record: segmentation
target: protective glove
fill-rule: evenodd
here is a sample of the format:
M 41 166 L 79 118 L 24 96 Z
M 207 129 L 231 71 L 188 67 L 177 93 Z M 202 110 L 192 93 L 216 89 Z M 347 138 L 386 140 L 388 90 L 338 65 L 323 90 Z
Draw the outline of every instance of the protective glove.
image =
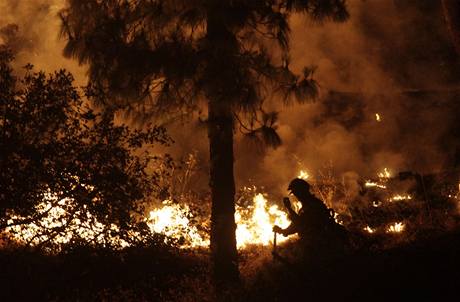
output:
M 276 225 L 274 226 L 273 227 L 273 232 L 283 234 L 284 232 L 284 230 L 280 227 Z

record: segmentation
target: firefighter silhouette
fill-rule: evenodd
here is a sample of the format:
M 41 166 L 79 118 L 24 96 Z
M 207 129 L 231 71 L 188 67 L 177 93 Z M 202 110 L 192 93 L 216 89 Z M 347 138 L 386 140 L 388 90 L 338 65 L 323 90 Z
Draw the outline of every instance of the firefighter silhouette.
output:
M 339 257 L 344 253 L 348 242 L 348 235 L 346 229 L 334 220 L 334 212 L 330 209 L 319 199 L 310 192 L 311 187 L 308 182 L 297 177 L 290 182 L 288 189 L 299 201 L 302 205 L 298 213 L 293 210 L 290 199 L 286 196 L 283 200 L 284 205 L 291 221 L 290 225 L 284 229 L 276 225 L 272 228 L 274 232 L 286 236 L 297 233 L 299 234 L 304 257 L 308 258 L 307 260 L 323 260 Z

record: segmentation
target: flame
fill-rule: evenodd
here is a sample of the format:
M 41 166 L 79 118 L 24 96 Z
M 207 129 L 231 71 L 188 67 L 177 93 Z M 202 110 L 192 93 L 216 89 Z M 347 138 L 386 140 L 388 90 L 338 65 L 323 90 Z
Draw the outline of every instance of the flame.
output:
M 384 189 L 386 189 L 386 186 L 375 182 L 373 182 L 369 180 L 365 182 L 365 186 L 368 187 L 376 187 Z
M 286 228 L 290 222 L 285 212 L 278 209 L 277 205 L 267 206 L 267 200 L 264 195 L 259 193 L 253 199 L 254 206 L 247 208 L 237 207 L 235 217 L 237 225 L 236 233 L 237 247 L 242 248 L 252 244 L 267 245 L 272 244 L 273 233 L 272 229 L 275 224 L 282 228 Z M 287 237 L 280 237 L 278 242 L 282 242 L 287 240 Z
M 20 243 L 35 245 L 49 240 L 56 244 L 64 244 L 70 242 L 76 236 L 91 242 L 99 243 L 104 245 L 108 243 L 121 248 L 130 245 L 126 241 L 121 239 L 116 236 L 111 237 L 110 242 L 101 233 L 108 228 L 89 213 L 81 214 L 81 211 L 76 210 L 73 216 L 69 217 L 68 212 L 75 208 L 73 199 L 67 198 L 58 201 L 57 195 L 48 190 L 47 192 L 43 193 L 43 202 L 37 205 L 36 209 L 38 216 L 45 214 L 42 218 L 34 222 L 26 224 L 18 224 L 14 225 L 15 222 L 21 222 L 24 218 L 17 216 L 12 216 L 6 223 L 13 225 L 5 228 L 5 233 L 13 239 Z M 43 233 L 44 228 L 46 230 L 57 230 L 57 233 L 51 239 L 46 233 Z M 117 225 L 111 225 L 107 227 L 113 231 L 118 231 Z M 77 218 L 83 216 L 84 220 Z M 136 234 L 131 235 L 136 236 Z
M 377 122 L 381 122 L 381 117 L 379 113 L 375 113 L 375 118 Z
M 387 232 L 392 233 L 401 233 L 405 228 L 405 224 L 402 223 L 402 222 L 398 222 L 388 226 L 387 231 Z
M 9 227 L 6 232 L 19 242 L 34 245 L 49 239 L 46 235 L 39 233 L 43 228 L 48 229 L 64 227 L 68 231 L 63 231 L 57 236 L 51 240 L 57 244 L 65 244 L 72 240 L 74 234 L 89 241 L 104 243 L 101 233 L 106 227 L 87 212 L 84 222 L 77 218 L 67 218 L 67 212 L 72 206 L 73 200 L 65 199 L 58 201 L 56 196 L 50 192 L 45 192 L 44 201 L 37 208 L 38 213 L 48 213 L 45 217 L 37 222 L 16 226 Z M 252 205 L 245 207 L 236 206 L 235 218 L 237 225 L 236 233 L 237 247 L 241 249 L 249 245 L 268 245 L 272 243 L 273 235 L 272 229 L 275 224 L 283 228 L 288 226 L 290 222 L 285 212 L 279 209 L 277 205 L 269 205 L 265 196 L 259 193 L 254 196 Z M 152 232 L 164 234 L 166 243 L 173 241 L 177 242 L 181 248 L 209 247 L 209 235 L 204 229 L 200 230 L 198 226 L 192 222 L 193 215 L 188 205 L 182 204 L 176 204 L 169 200 L 165 200 L 160 208 L 150 211 L 146 220 L 147 224 Z M 121 247 L 125 247 L 130 244 L 114 236 L 112 244 Z M 278 242 L 284 242 L 290 238 L 280 236 Z M 13 217 L 9 222 L 20 219 L 20 217 Z M 113 224 L 110 229 L 116 231 L 117 227 Z
M 396 201 L 407 200 L 411 200 L 412 198 L 412 196 L 407 194 L 408 195 L 398 195 L 400 194 L 396 195 L 390 198 L 390 201 Z
M 156 210 L 150 211 L 149 215 L 148 224 L 149 228 L 153 232 L 164 234 L 167 238 L 165 240 L 167 244 L 170 238 L 180 240 L 184 242 L 181 246 L 182 248 L 201 247 L 209 246 L 209 239 L 201 235 L 196 226 L 190 224 L 190 220 L 193 216 L 188 205 L 173 204 L 171 200 L 165 200 L 162 207 Z
M 236 206 L 235 219 L 237 225 L 236 234 L 237 247 L 240 249 L 250 245 L 268 245 L 272 243 L 273 233 L 272 229 L 275 224 L 283 228 L 287 227 L 290 222 L 285 212 L 279 209 L 277 205 L 273 205 L 269 206 L 267 200 L 264 195 L 259 193 L 254 196 L 252 205 L 245 207 Z M 192 225 L 189 218 L 193 217 L 187 205 L 174 204 L 168 200 L 163 202 L 163 207 L 150 212 L 148 224 L 152 232 L 161 233 L 170 238 L 177 239 L 182 239 L 183 243 L 180 247 L 184 248 L 205 247 L 209 246 L 209 237 L 207 233 L 199 231 L 197 227 Z M 289 239 L 286 237 L 280 237 L 278 242 L 283 242 Z
M 340 219 L 340 215 L 336 212 L 334 212 L 333 218 L 336 223 L 342 225 L 345 223 L 341 220 Z
M 298 175 L 297 177 L 301 179 L 307 180 L 307 178 L 308 180 L 310 176 L 308 172 L 304 170 L 301 170 Z
M 390 171 L 386 168 L 385 167 L 383 171 L 378 173 L 378 177 L 383 178 L 390 178 L 391 176 L 391 175 Z
M 363 230 L 371 234 L 375 232 L 376 231 L 369 226 L 366 226 Z

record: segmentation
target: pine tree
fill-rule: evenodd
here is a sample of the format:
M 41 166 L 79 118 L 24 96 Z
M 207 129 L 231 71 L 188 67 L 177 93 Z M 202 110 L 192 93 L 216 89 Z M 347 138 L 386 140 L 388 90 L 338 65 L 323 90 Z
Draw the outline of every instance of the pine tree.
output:
M 205 105 L 208 110 L 208 132 L 210 148 L 210 185 L 212 201 L 211 228 L 211 250 L 216 281 L 221 282 L 235 281 L 239 279 L 234 219 L 235 205 L 234 199 L 235 189 L 233 169 L 233 139 L 235 123 L 248 121 L 249 134 L 277 145 L 280 140 L 273 128 L 277 114 L 260 111 L 265 99 L 278 98 L 288 102 L 295 100 L 304 102 L 316 96 L 318 87 L 312 77 L 313 69 L 306 67 L 302 75 L 295 75 L 289 68 L 289 18 L 294 14 L 308 15 L 315 21 L 345 21 L 348 16 L 344 0 L 131 0 L 70 0 L 66 9 L 61 12 L 62 34 L 68 40 L 64 51 L 67 56 L 77 58 L 81 64 L 89 64 L 89 76 L 97 91 L 109 92 L 112 98 L 95 98 L 106 106 L 128 110 L 141 114 L 142 118 L 169 119 L 192 112 Z

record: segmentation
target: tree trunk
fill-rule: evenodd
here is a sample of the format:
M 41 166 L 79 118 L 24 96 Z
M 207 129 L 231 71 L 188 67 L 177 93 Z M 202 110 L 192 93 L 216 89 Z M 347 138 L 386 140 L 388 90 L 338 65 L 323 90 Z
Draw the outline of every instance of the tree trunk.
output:
M 442 0 L 443 10 L 445 19 L 449 32 L 452 41 L 458 54 L 460 54 L 460 0 Z
M 223 21 L 226 13 L 225 1 L 219 0 L 213 0 L 208 3 L 207 35 L 206 37 L 207 43 L 206 51 L 208 58 L 204 81 L 208 103 L 208 134 L 210 145 L 210 185 L 212 202 L 211 223 L 211 241 L 210 245 L 213 263 L 214 277 L 218 290 L 225 288 L 239 280 L 238 261 L 238 255 L 236 245 L 235 203 L 234 199 L 235 191 L 233 168 L 233 110 L 232 105 L 234 98 L 229 92 L 238 85 L 234 73 L 235 59 L 238 53 L 238 47 L 233 33 L 228 29 Z
M 219 284 L 225 283 L 226 284 L 235 282 L 239 280 L 236 243 L 236 226 L 234 217 L 235 211 L 234 194 L 235 196 L 235 187 L 233 169 L 233 117 L 231 108 L 229 104 L 224 102 L 217 102 L 211 100 L 208 107 L 209 113 L 209 118 L 208 133 L 210 145 L 210 183 L 212 202 L 211 225 L 211 250 L 214 269 L 214 273 L 215 281 Z

